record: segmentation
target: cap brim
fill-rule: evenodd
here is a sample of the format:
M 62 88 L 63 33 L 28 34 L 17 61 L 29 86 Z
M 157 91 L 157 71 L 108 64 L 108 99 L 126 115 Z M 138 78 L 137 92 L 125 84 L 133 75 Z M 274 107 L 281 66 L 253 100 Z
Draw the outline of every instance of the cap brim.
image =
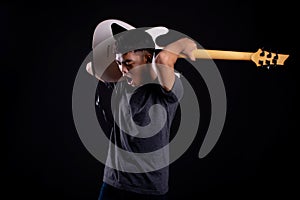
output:
M 94 48 L 99 44 L 105 40 L 111 37 L 116 34 L 122 30 L 127 31 L 125 30 L 135 29 L 135 27 L 134 27 L 129 24 L 119 20 L 114 19 L 110 19 L 101 22 L 98 24 L 94 31 L 93 38 L 92 47 Z

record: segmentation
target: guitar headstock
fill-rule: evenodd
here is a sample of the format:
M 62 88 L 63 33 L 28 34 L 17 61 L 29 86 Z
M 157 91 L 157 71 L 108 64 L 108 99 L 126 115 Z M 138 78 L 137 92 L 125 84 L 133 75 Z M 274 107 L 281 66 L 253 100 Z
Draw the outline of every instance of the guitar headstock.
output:
M 284 65 L 285 60 L 290 56 L 287 54 L 281 54 L 269 52 L 262 49 L 258 49 L 258 51 L 252 54 L 251 59 L 256 65 L 258 67 L 267 67 L 267 68 L 271 67 L 275 67 L 278 65 Z

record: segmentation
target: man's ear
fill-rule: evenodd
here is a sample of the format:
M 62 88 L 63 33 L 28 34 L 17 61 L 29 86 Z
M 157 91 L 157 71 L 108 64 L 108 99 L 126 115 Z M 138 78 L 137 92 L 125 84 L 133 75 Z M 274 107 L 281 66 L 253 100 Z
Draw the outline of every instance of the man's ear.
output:
M 152 56 L 150 55 L 146 55 L 146 61 L 147 63 L 151 63 L 152 61 Z

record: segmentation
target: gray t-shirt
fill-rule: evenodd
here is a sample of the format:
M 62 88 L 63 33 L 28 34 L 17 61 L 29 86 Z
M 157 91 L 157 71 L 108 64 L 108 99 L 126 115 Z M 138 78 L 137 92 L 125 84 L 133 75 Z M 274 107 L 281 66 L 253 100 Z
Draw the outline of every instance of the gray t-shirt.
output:
M 174 85 L 171 91 L 167 92 L 157 83 L 150 83 L 142 86 L 136 89 L 124 82 L 114 83 L 106 83 L 98 86 L 96 97 L 96 108 L 99 121 L 102 128 L 111 142 L 109 146 L 107 163 L 105 167 L 103 181 L 117 188 L 138 193 L 147 194 L 165 194 L 168 190 L 169 169 L 167 165 L 154 171 L 141 172 L 141 168 L 150 169 L 155 168 L 155 164 L 160 162 L 160 160 L 148 160 L 145 162 L 138 161 L 133 157 L 128 158 L 121 154 L 118 148 L 128 152 L 139 153 L 144 153 L 153 152 L 167 146 L 170 141 L 170 132 L 173 120 L 181 98 L 183 94 L 183 89 L 182 84 L 179 78 L 176 76 Z M 163 159 L 168 161 L 168 149 L 157 159 Z M 134 172 L 128 172 L 128 165 Z

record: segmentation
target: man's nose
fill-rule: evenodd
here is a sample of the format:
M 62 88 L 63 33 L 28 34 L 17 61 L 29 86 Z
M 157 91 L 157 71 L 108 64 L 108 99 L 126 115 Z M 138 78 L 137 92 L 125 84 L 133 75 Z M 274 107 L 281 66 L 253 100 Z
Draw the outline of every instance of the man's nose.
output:
M 122 69 L 121 67 L 122 71 L 123 75 L 124 74 L 128 73 L 128 70 L 126 66 L 122 65 Z

